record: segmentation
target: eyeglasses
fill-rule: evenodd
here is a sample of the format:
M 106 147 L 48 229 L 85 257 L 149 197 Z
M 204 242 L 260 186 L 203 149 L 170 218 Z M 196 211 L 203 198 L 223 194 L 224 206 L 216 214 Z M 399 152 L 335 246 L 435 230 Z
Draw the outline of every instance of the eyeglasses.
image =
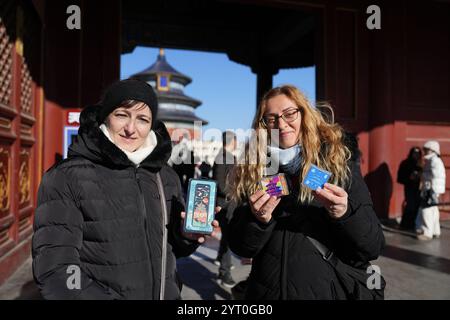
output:
M 279 118 L 281 118 L 286 122 L 291 122 L 295 121 L 298 117 L 298 113 L 301 111 L 298 109 L 291 109 L 284 112 L 280 115 L 272 115 L 272 114 L 265 116 L 262 117 L 261 121 L 265 126 L 269 127 L 273 127 Z

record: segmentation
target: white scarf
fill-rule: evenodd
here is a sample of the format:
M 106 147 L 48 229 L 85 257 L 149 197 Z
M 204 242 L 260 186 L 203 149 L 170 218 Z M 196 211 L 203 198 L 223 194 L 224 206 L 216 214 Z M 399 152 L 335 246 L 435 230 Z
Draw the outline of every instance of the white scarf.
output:
M 157 138 L 155 132 L 151 130 L 142 146 L 133 152 L 130 152 L 121 148 L 113 141 L 105 124 L 101 124 L 99 127 L 106 137 L 122 151 L 126 154 L 129 160 L 137 166 L 139 166 L 142 161 L 149 156 L 156 146 L 157 144 Z
M 279 172 L 283 172 L 289 175 L 293 176 L 298 175 L 300 171 L 302 158 L 301 153 L 301 146 L 297 144 L 292 147 L 284 149 L 279 148 L 275 146 L 269 146 L 269 149 L 271 157 L 271 162 L 275 167 L 275 168 L 279 169 Z
M 274 160 L 281 165 L 286 165 L 291 162 L 294 158 L 299 157 L 301 154 L 301 146 L 297 144 L 295 144 L 295 145 L 289 148 L 283 149 L 280 148 L 275 146 L 269 146 L 269 150 L 271 154 L 272 159 Z

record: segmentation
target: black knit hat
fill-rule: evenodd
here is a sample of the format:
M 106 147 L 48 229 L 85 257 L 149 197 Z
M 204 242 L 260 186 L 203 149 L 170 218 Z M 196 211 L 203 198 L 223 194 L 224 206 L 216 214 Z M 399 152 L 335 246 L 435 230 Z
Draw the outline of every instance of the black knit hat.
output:
M 120 106 L 123 101 L 130 100 L 135 100 L 143 102 L 150 108 L 152 115 L 152 128 L 156 119 L 158 108 L 158 103 L 157 98 L 152 86 L 143 81 L 132 79 L 128 79 L 126 80 L 118 81 L 109 86 L 104 93 L 101 103 L 101 109 L 98 116 L 99 123 L 103 123 L 107 116 L 113 111 Z

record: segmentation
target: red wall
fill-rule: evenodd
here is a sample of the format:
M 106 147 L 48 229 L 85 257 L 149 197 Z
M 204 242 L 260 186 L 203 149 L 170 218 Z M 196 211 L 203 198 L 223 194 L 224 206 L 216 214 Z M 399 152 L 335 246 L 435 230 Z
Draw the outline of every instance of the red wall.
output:
M 44 129 L 44 139 L 43 144 L 45 152 L 44 151 L 43 168 L 44 172 L 50 168 L 54 164 L 56 159 L 61 159 L 63 151 L 63 129 L 65 121 L 64 120 L 64 111 L 61 107 L 54 103 L 50 101 L 46 101 L 45 106 Z
M 65 109 L 81 108 L 98 101 L 104 88 L 120 78 L 120 53 L 121 49 L 120 36 L 120 0 L 111 1 L 101 0 L 97 1 L 77 0 L 62 0 L 60 1 L 46 1 L 45 8 L 45 59 L 44 63 L 45 106 L 44 147 L 43 156 L 44 170 L 50 168 L 63 154 L 63 131 L 65 120 Z M 68 16 L 65 12 L 67 7 L 73 4 L 80 6 L 81 12 L 81 30 L 70 30 L 66 28 L 66 20 Z
M 422 147 L 425 142 L 432 139 L 436 140 L 440 143 L 441 157 L 446 168 L 446 193 L 441 197 L 441 202 L 450 203 L 450 125 L 430 125 L 418 123 L 406 123 L 404 122 L 397 125 L 405 128 L 399 132 L 404 133 L 403 137 L 399 134 L 401 140 L 405 139 L 403 144 L 399 144 L 398 150 L 398 154 L 404 156 L 397 159 L 398 163 L 406 157 L 409 151 L 412 146 L 418 146 Z M 450 205 L 441 207 L 441 218 L 446 219 L 450 219 Z M 397 208 L 401 205 L 401 200 L 397 199 Z
M 440 141 L 447 172 L 447 191 L 443 201 L 450 199 L 449 184 L 450 152 L 450 68 L 449 64 L 450 38 L 450 4 L 442 2 L 414 1 L 379 1 L 382 15 L 381 30 L 368 30 L 366 25 L 368 1 L 318 1 L 314 6 L 322 20 L 322 37 L 318 37 L 316 64 L 318 98 L 327 100 L 334 106 L 337 121 L 347 130 L 357 134 L 362 152 L 361 168 L 371 192 L 377 214 L 382 218 L 393 218 L 401 215 L 401 204 L 403 200 L 403 187 L 395 182 L 399 164 L 407 155 L 409 148 L 413 145 L 422 145 L 428 138 Z M 447 217 L 445 210 L 441 210 L 443 219 Z

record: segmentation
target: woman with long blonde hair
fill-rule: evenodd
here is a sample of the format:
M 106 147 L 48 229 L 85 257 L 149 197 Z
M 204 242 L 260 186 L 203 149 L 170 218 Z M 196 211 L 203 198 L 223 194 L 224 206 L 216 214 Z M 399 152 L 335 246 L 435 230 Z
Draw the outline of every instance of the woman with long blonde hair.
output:
M 349 295 L 341 285 L 332 266 L 323 259 L 321 252 L 314 243 L 319 242 L 321 246 L 338 255 L 341 260 L 353 265 L 368 265 L 369 261 L 377 258 L 384 244 L 384 237 L 373 207 L 370 194 L 360 172 L 356 151 L 351 146 L 349 137 L 339 125 L 327 120 L 317 108 L 313 107 L 303 93 L 293 86 L 286 85 L 269 90 L 262 99 L 253 122 L 254 135 L 247 146 L 242 163 L 236 165 L 229 179 L 229 195 L 238 205 L 231 223 L 230 248 L 238 255 L 254 259 L 246 295 L 247 299 L 346 299 Z M 290 188 L 290 194 L 282 197 L 271 196 L 258 187 L 263 176 L 283 172 Z M 313 191 L 302 183 L 312 164 L 331 173 L 330 181 Z

